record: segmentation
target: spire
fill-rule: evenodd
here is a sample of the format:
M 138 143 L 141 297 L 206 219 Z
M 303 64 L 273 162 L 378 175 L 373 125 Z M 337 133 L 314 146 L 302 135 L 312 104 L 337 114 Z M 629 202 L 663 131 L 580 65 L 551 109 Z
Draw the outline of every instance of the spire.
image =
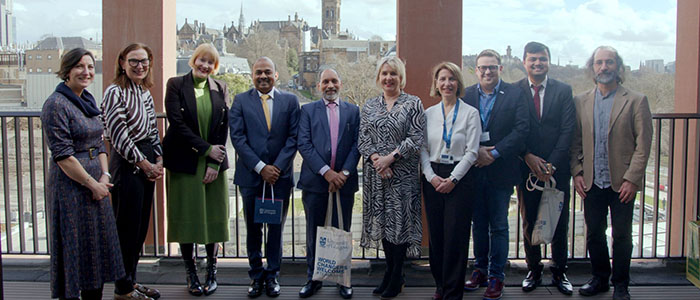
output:
M 245 21 L 243 13 L 243 5 L 241 0 L 241 4 L 239 20 L 238 30 L 242 35 L 244 26 Z

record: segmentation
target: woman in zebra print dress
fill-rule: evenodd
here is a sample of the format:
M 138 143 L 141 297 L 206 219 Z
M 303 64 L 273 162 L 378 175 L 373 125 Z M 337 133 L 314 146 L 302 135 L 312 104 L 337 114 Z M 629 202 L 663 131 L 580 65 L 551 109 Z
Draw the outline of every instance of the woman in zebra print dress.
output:
M 364 158 L 363 175 L 363 227 L 361 246 L 367 248 L 376 248 L 381 244 L 386 256 L 387 268 L 382 283 L 372 292 L 386 298 L 392 298 L 400 293 L 404 283 L 402 271 L 402 265 L 407 253 L 411 256 L 419 256 L 422 234 L 419 159 L 423 140 L 423 130 L 426 121 L 421 101 L 418 97 L 404 93 L 405 81 L 405 66 L 398 57 L 387 57 L 378 62 L 377 68 L 376 83 L 383 91 L 382 95 L 367 100 L 362 109 L 358 147 Z

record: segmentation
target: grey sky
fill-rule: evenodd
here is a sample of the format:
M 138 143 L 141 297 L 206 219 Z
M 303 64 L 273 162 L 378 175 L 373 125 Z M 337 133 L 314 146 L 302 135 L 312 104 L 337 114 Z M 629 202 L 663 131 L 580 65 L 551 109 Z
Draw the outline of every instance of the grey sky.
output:
M 520 57 L 524 44 L 532 40 L 543 42 L 551 48 L 553 61 L 582 65 L 595 47 L 606 44 L 617 48 L 631 67 L 635 70 L 643 60 L 660 58 L 667 62 L 675 60 L 676 0 L 465 0 L 463 6 L 463 54 L 474 54 L 485 48 L 492 48 L 502 53 L 509 44 L 513 49 L 513 54 Z M 71 36 L 79 35 L 88 38 L 101 38 L 101 0 L 80 1 L 76 0 L 14 0 L 14 13 L 17 18 L 18 42 L 36 42 L 42 35 Z M 321 16 L 321 0 L 177 0 L 177 23 L 180 27 L 186 18 L 206 23 L 209 28 L 220 28 L 234 21 L 237 26 L 241 3 L 247 26 L 254 20 L 285 20 L 296 12 L 312 26 L 320 26 Z M 395 40 L 396 24 L 396 1 L 378 0 L 343 0 L 341 8 L 341 29 L 346 29 L 364 39 L 376 34 L 386 40 Z M 445 20 L 445 26 L 450 26 L 450 20 Z

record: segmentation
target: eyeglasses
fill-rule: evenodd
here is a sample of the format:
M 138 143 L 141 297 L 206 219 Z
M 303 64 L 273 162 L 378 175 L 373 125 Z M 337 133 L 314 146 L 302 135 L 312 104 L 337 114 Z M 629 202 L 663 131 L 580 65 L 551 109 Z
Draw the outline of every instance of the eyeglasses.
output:
M 501 65 L 490 65 L 486 66 L 484 65 L 483 65 L 475 67 L 481 72 L 486 72 L 486 70 L 489 70 L 493 72 L 497 71 L 500 66 Z
M 131 67 L 136 67 L 140 64 L 145 67 L 149 66 L 150 60 L 147 58 L 145 59 L 140 60 L 136 59 L 129 59 L 128 62 Z

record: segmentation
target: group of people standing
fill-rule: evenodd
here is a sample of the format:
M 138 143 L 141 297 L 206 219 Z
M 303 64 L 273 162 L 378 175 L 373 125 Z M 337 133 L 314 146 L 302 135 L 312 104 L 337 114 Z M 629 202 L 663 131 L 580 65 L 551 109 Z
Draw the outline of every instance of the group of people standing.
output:
M 48 185 L 52 227 L 52 296 L 64 299 L 101 299 L 103 282 L 116 281 L 114 299 L 157 299 L 160 292 L 137 283 L 135 270 L 148 227 L 155 181 L 165 177 L 168 196 L 168 241 L 179 243 L 186 269 L 188 293 L 196 296 L 215 292 L 219 243 L 229 240 L 226 139 L 229 135 L 238 156 L 233 181 L 241 191 L 246 227 L 246 248 L 250 267 L 248 297 L 280 296 L 279 279 L 282 254 L 282 232 L 294 183 L 292 164 L 297 151 L 304 158 L 297 188 L 301 189 L 306 219 L 307 279 L 298 296 L 312 297 L 323 285 L 313 279 L 317 226 L 324 226 L 329 195 L 339 197 L 343 220 L 350 220 L 358 184 L 358 161 L 363 157 L 362 247 L 383 250 L 387 267 L 381 282 L 372 292 L 385 300 L 399 296 L 405 283 L 403 268 L 405 258 L 419 256 L 422 237 L 422 191 L 430 238 L 430 267 L 437 287 L 433 299 L 462 299 L 464 293 L 485 286 L 484 299 L 501 299 L 508 251 L 508 208 L 513 190 L 517 185 L 523 222 L 524 244 L 529 272 L 522 284 L 523 291 L 533 291 L 542 281 L 541 247 L 530 242 L 542 192 L 524 189 L 529 174 L 546 183 L 553 176 L 564 195 L 564 205 L 552 242 L 552 281 L 564 295 L 574 290 L 566 276 L 569 194 L 571 175 L 577 192 L 583 198 L 593 278 L 578 291 L 586 296 L 608 291 L 611 273 L 615 299 L 628 299 L 633 203 L 643 178 L 651 141 L 651 117 L 646 97 L 623 87 L 625 67 L 617 51 L 604 45 L 596 49 L 586 65 L 596 88 L 573 99 L 571 86 L 548 77 L 550 50 L 541 43 L 529 42 L 522 58 L 528 77 L 513 85 L 500 80 L 501 58 L 496 51 L 486 49 L 477 56 L 475 71 L 479 83 L 466 88 L 460 67 L 447 61 L 434 66 L 430 94 L 442 100 L 426 109 L 418 97 L 405 93 L 406 77 L 405 64 L 395 56 L 382 58 L 377 64 L 375 81 L 382 94 L 367 100 L 361 109 L 342 100 L 342 75 L 332 69 L 321 70 L 317 87 L 323 99 L 301 106 L 296 96 L 275 88 L 277 76 L 274 62 L 265 56 L 255 61 L 252 68 L 253 88 L 236 96 L 230 106 L 226 84 L 209 76 L 217 72 L 220 57 L 210 44 L 199 45 L 190 59 L 191 73 L 168 80 L 165 104 L 169 126 L 161 146 L 150 88 L 153 54 L 146 45 L 136 43 L 126 47 L 117 58 L 115 78 L 105 92 L 101 110 L 87 89 L 94 77 L 94 56 L 82 48 L 64 53 L 58 75 L 63 80 L 43 106 L 42 122 L 53 157 Z M 261 224 L 254 220 L 256 199 L 266 194 L 282 201 L 281 224 Z M 199 282 L 193 245 L 205 245 L 207 256 L 206 281 Z M 613 264 L 611 269 L 605 235 L 608 206 L 611 212 L 613 232 Z M 475 269 L 465 283 L 470 234 L 474 240 Z M 352 286 L 337 285 L 339 295 L 347 300 L 353 296 Z M 108 158 L 102 135 L 112 147 Z M 338 226 L 338 217 L 334 209 L 333 226 Z M 351 222 L 344 222 L 343 229 L 349 231 Z M 263 265 L 263 242 L 266 261 Z

